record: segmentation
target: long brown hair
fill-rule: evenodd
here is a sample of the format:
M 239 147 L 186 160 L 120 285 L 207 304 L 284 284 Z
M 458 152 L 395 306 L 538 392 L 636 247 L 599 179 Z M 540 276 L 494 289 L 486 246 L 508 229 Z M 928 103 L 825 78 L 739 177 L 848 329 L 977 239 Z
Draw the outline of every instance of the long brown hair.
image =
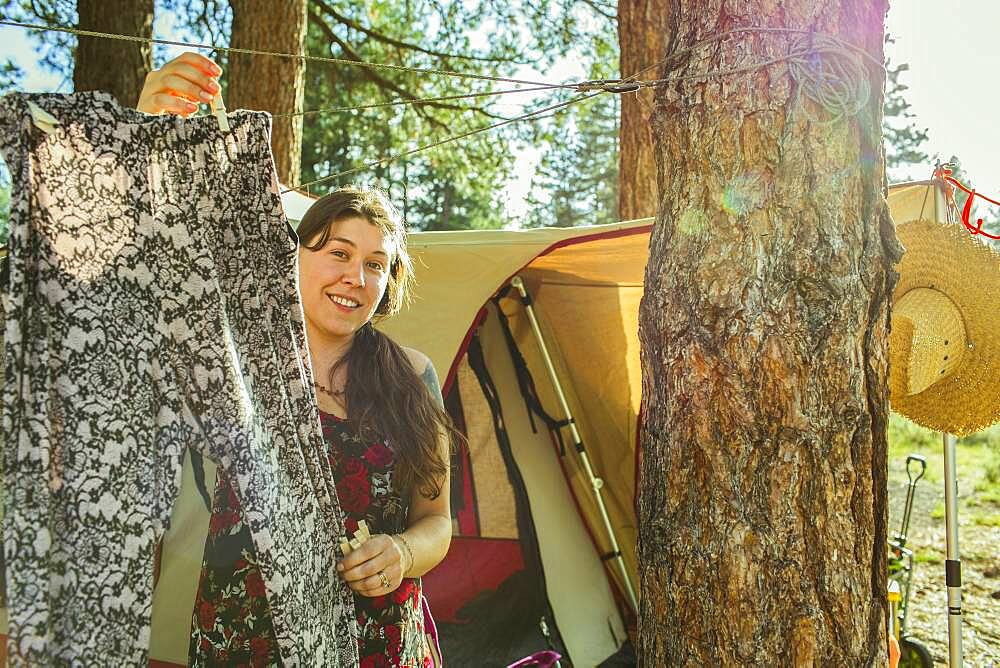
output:
M 387 439 L 394 450 L 396 458 L 394 485 L 397 491 L 405 493 L 415 488 L 426 498 L 436 498 L 440 493 L 449 462 L 440 455 L 439 442 L 444 434 L 451 438 L 455 432 L 448 415 L 418 375 L 404 350 L 369 321 L 356 332 L 349 351 L 328 371 L 328 382 L 332 388 L 334 375 L 341 366 L 346 365 L 347 375 L 345 394 L 348 419 L 363 439 Z M 339 189 L 314 202 L 303 217 L 297 229 L 300 245 L 311 251 L 321 250 L 328 241 L 333 224 L 347 218 L 361 217 L 380 229 L 395 251 L 389 270 L 388 285 L 375 313 L 375 320 L 397 313 L 408 300 L 412 266 L 406 247 L 406 231 L 402 217 L 383 192 L 371 187 L 350 186 Z

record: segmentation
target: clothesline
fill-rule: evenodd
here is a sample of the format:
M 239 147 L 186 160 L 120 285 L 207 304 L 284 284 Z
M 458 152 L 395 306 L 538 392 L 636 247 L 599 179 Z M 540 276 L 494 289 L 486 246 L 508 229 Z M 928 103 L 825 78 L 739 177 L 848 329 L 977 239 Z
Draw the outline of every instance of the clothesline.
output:
M 798 34 L 799 41 L 789 53 L 743 67 L 667 77 L 651 81 L 641 81 L 637 78 L 650 69 L 663 63 L 666 59 L 640 70 L 630 77 L 618 80 L 594 82 L 595 87 L 588 89 L 586 81 L 577 85 L 577 91 L 597 90 L 593 93 L 582 95 L 567 101 L 471 131 L 450 136 L 445 139 L 311 181 L 285 191 L 307 188 L 317 184 L 390 163 L 408 156 L 522 120 L 535 120 L 544 113 L 563 109 L 577 102 L 608 92 L 623 92 L 656 87 L 688 80 L 752 73 L 778 63 L 787 62 L 793 77 L 798 83 L 793 104 L 797 106 L 801 95 L 811 98 L 832 115 L 827 123 L 834 123 L 860 112 L 869 103 L 870 91 L 861 56 L 851 49 L 858 49 L 831 35 L 810 35 L 810 41 L 816 40 L 818 44 L 802 44 L 802 31 L 778 29 L 760 29 L 765 32 Z M 818 53 L 832 54 L 832 65 L 818 67 L 809 57 Z M 720 40 L 743 31 L 733 30 L 706 41 Z M 811 115 L 813 121 L 820 120 Z
M 293 58 L 298 60 L 330 63 L 361 67 L 430 74 L 469 79 L 519 84 L 547 88 L 575 89 L 581 91 L 599 88 L 608 92 L 630 92 L 643 88 L 657 87 L 669 83 L 692 79 L 745 73 L 785 61 L 794 61 L 811 54 L 823 53 L 857 59 L 863 58 L 883 70 L 884 66 L 863 48 L 827 33 L 784 28 L 774 28 L 753 26 L 734 28 L 706 38 L 685 49 L 670 54 L 627 78 L 556 83 L 431 68 L 418 68 L 394 64 L 321 56 L 240 48 L 80 29 L 71 27 L 0 20 L 0 25 L 41 31 L 60 32 L 81 36 L 210 50 L 219 52 L 276 57 Z M 808 40 L 808 45 L 788 54 L 746 67 L 644 81 L 638 79 L 642 74 L 670 60 L 677 60 L 682 56 L 705 46 L 739 35 L 770 34 L 795 35 Z M 820 47 L 812 45 L 814 40 L 820 40 Z
M 41 31 L 60 32 L 89 37 L 209 50 L 228 53 L 289 58 L 305 61 L 320 62 L 408 72 L 423 74 L 432 74 L 460 78 L 558 88 L 575 88 L 577 84 L 559 84 L 491 75 L 462 72 L 430 68 L 416 68 L 407 66 L 330 57 L 220 46 L 206 44 L 94 31 L 68 27 L 0 20 L 1 25 Z
M 345 106 L 326 108 L 283 114 L 275 114 L 272 118 L 279 119 L 325 113 L 333 113 L 357 111 L 395 106 L 417 105 L 418 104 L 497 96 L 511 94 L 563 89 L 562 86 L 547 86 L 541 86 L 460 94 L 424 98 L 400 99 L 384 102 L 352 106 Z
M 34 30 L 62 32 L 82 36 L 185 47 L 251 55 L 293 58 L 305 61 L 322 62 L 531 86 L 522 88 L 390 101 L 362 105 L 302 111 L 276 116 L 282 118 L 322 113 L 348 112 L 381 107 L 408 105 L 545 90 L 571 89 L 585 94 L 569 100 L 399 153 L 299 185 L 283 192 L 299 189 L 393 162 L 401 158 L 523 120 L 536 120 L 547 111 L 557 111 L 602 92 L 625 93 L 687 81 L 752 73 L 779 63 L 787 62 L 791 76 L 797 83 L 793 105 L 797 106 L 803 94 L 831 113 L 827 122 L 836 122 L 858 113 L 869 101 L 870 89 L 865 73 L 865 61 L 884 71 L 884 66 L 863 48 L 829 34 L 795 29 L 756 27 L 735 28 L 706 38 L 686 48 L 672 53 L 626 78 L 582 81 L 573 83 L 555 83 L 429 68 L 420 68 L 339 58 L 238 48 L 78 29 L 68 27 L 0 20 L 0 24 Z M 746 66 L 668 76 L 652 80 L 640 80 L 641 76 L 652 69 L 674 63 L 676 70 L 688 63 L 690 54 L 707 45 L 720 42 L 732 37 L 765 34 L 793 35 L 799 38 L 788 53 Z
M 551 111 L 556 112 L 564 109 L 578 102 L 600 95 L 604 91 L 600 91 L 578 96 L 566 101 L 535 110 L 514 118 L 505 120 L 486 126 L 462 133 L 451 135 L 441 140 L 406 151 L 391 155 L 365 164 L 361 166 L 316 179 L 282 191 L 281 194 L 296 190 L 305 189 L 317 184 L 391 163 L 404 157 L 411 155 L 510 124 L 524 120 L 535 120 L 543 114 Z

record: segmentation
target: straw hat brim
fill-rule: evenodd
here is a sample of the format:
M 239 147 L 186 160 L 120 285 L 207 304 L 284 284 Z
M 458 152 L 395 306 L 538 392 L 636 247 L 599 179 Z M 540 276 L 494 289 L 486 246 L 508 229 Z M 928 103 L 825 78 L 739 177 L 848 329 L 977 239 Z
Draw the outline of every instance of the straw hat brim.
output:
M 895 305 L 907 292 L 917 288 L 929 288 L 941 292 L 957 305 L 965 325 L 966 347 L 961 362 L 941 379 L 917 394 L 908 395 L 898 390 L 903 384 L 899 381 L 910 365 L 905 351 L 890 346 L 890 386 L 893 390 L 892 408 L 916 423 L 934 430 L 964 436 L 987 428 L 1000 420 L 1000 254 L 976 238 L 960 225 L 921 220 L 898 224 L 895 231 L 906 250 L 898 268 L 900 276 L 892 298 Z

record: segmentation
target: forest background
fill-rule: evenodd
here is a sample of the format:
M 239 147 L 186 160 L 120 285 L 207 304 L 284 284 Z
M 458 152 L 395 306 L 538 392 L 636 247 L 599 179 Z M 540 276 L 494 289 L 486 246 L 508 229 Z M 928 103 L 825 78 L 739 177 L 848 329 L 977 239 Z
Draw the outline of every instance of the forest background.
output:
M 513 85 L 309 61 L 305 68 L 300 174 L 301 183 L 327 178 L 309 189 L 315 195 L 355 180 L 379 184 L 399 203 L 411 227 L 424 230 L 486 229 L 585 225 L 618 222 L 620 98 L 611 94 L 600 95 L 523 123 L 515 123 L 342 178 L 328 178 L 385 156 L 568 100 L 574 91 L 565 89 L 343 112 L 311 112 L 398 100 L 495 92 Z M 492 75 L 567 80 L 605 79 L 619 76 L 617 6 L 604 0 L 367 0 L 360 2 L 309 0 L 304 52 L 309 55 Z M 909 65 L 889 62 L 884 133 L 890 177 L 924 179 L 933 160 L 959 160 L 958 156 L 928 156 L 924 149 L 929 133 L 915 123 L 906 95 Z M 227 46 L 231 43 L 235 2 L 224 0 L 146 0 L 154 37 Z M 73 90 L 77 37 L 63 33 L 28 32 L 38 60 L 29 64 L 11 56 L 0 61 L 0 93 L 20 89 L 28 67 L 54 76 L 59 91 Z M 92 0 L 8 0 L 2 8 L 4 18 L 73 27 Z M 0 169 L 0 241 L 5 240 L 10 181 L 5 169 Z M 152 65 L 157 68 L 182 49 L 157 45 L 152 48 Z M 274 30 L 265 16 L 254 29 L 261 34 Z M 226 69 L 227 53 L 210 54 Z

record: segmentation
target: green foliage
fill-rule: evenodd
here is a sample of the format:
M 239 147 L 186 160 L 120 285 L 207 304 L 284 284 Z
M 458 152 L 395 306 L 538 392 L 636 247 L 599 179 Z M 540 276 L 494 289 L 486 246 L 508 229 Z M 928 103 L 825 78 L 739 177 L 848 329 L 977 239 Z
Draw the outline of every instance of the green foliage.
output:
M 911 104 L 907 102 L 904 94 L 908 87 L 901 82 L 901 74 L 909 70 L 909 64 L 903 63 L 894 67 L 887 60 L 886 67 L 887 78 L 883 112 L 883 136 L 886 147 L 886 168 L 894 168 L 906 165 L 926 165 L 929 156 L 919 148 L 928 140 L 928 129 L 918 129 L 913 121 L 914 115 L 910 110 Z
M 0 64 L 0 95 L 16 89 L 20 84 L 23 78 L 24 74 L 23 70 L 12 61 L 9 60 Z
M 596 28 L 594 19 L 566 0 L 544 0 L 540 2 L 440 2 L 413 0 L 409 2 L 368 2 L 365 11 L 346 19 L 333 3 L 311 2 L 308 53 L 480 74 L 515 75 L 518 63 L 535 62 L 538 68 L 569 52 L 575 43 L 592 43 L 585 35 Z M 545 121 L 514 124 L 428 150 L 365 171 L 321 182 L 317 192 L 354 180 L 380 184 L 400 203 L 411 225 L 426 230 L 496 228 L 511 223 L 502 195 L 515 164 L 515 154 L 522 143 L 550 138 L 550 128 L 573 111 Z M 488 125 L 571 97 L 563 91 L 551 96 L 541 96 L 522 109 L 524 95 L 429 103 L 305 117 L 303 149 L 303 181 L 309 182 Z M 409 98 L 453 95 L 513 88 L 513 85 L 319 63 L 308 64 L 305 109 L 360 105 Z
M 5 244 L 8 236 L 9 213 L 11 190 L 11 184 L 9 174 L 4 163 L 0 160 L 0 244 Z M 23 77 L 23 72 L 11 60 L 0 65 L 0 95 L 17 88 Z
M 928 139 L 928 129 L 918 129 L 913 120 L 915 116 L 910 110 L 911 105 L 906 99 L 905 93 L 909 87 L 902 83 L 902 74 L 909 71 L 909 66 L 906 62 L 895 66 L 887 59 L 886 64 L 886 81 L 883 105 L 883 122 L 882 126 L 886 157 L 886 168 L 889 170 L 906 166 L 913 166 L 927 170 L 928 155 L 920 149 Z M 885 38 L 886 45 L 891 44 L 895 41 L 888 33 Z M 911 176 L 900 180 L 910 180 Z
M 11 194 L 11 184 L 9 176 L 6 169 L 0 169 L 0 245 L 6 244 L 9 233 L 10 200 Z
M 344 171 L 358 169 L 383 158 L 445 139 L 449 136 L 498 121 L 490 103 L 476 100 L 387 107 L 346 112 L 310 114 L 304 117 L 303 182 L 326 179 L 311 189 L 316 195 L 349 182 L 373 183 L 387 189 L 413 227 L 432 230 L 499 227 L 505 222 L 498 198 L 513 160 L 509 142 L 516 130 L 491 132 L 337 178 L 326 178 Z M 409 3 L 370 3 L 366 12 L 347 17 L 325 2 L 311 3 L 307 40 L 307 53 L 375 62 L 391 62 L 412 67 L 457 70 L 474 73 L 512 72 L 516 53 L 509 39 L 499 39 L 484 50 L 472 49 L 470 34 L 441 28 L 467 9 L 459 3 L 438 4 L 414 0 Z M 489 90 L 493 86 L 454 78 L 313 62 L 306 64 L 305 110 L 362 105 L 398 100 L 462 94 L 471 90 Z M 444 55 L 451 52 L 471 54 L 471 59 Z M 470 33 L 484 26 L 471 24 Z
M 528 227 L 554 226 L 563 227 L 618 222 L 619 152 L 620 101 L 617 95 L 603 94 L 579 103 L 554 118 L 538 138 L 545 145 L 527 200 L 530 210 L 523 224 Z M 585 20 L 592 30 L 592 38 L 583 53 L 583 61 L 589 63 L 588 80 L 619 77 L 619 46 L 617 41 L 616 18 L 590 4 L 591 15 Z
M 984 489 L 988 486 L 1000 486 L 1000 457 L 998 457 L 985 466 L 983 472 L 983 477 Z
M 9 0 L 4 7 L 4 14 L 12 20 L 50 25 L 73 26 L 77 24 L 76 0 Z M 73 65 L 77 40 L 75 36 L 66 33 L 30 31 L 39 55 L 39 64 L 42 68 L 61 76 L 64 81 L 73 82 Z
M 619 100 L 615 96 L 604 94 L 588 100 L 576 106 L 573 112 L 555 120 L 550 135 L 548 149 L 541 158 L 528 199 L 531 209 L 525 222 L 528 227 L 554 226 L 565 227 L 616 222 L 618 218 L 618 146 Z
M 993 513 L 991 514 L 976 514 L 973 518 L 974 523 L 977 525 L 987 527 L 995 527 L 1000 528 L 1000 513 Z
M 959 439 L 956 448 L 956 469 L 959 480 L 959 499 L 962 516 L 981 526 L 997 526 L 998 510 L 1000 503 L 1000 424 L 981 432 Z M 928 463 L 925 477 L 918 485 L 917 494 L 941 499 L 943 495 L 943 447 L 941 434 L 921 427 L 896 414 L 891 414 L 888 431 L 888 458 L 891 493 L 898 490 L 898 496 L 893 498 L 892 503 L 901 504 L 906 482 L 905 459 L 911 453 L 924 455 Z M 944 519 L 945 509 L 942 502 L 938 502 L 929 509 L 930 518 L 937 520 Z

